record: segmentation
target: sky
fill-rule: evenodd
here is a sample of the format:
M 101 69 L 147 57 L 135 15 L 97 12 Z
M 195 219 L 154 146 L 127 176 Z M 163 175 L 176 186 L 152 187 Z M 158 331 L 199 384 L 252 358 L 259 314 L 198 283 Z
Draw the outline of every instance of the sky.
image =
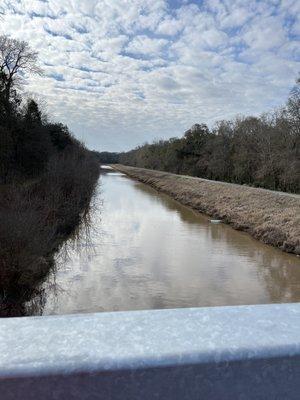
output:
M 32 48 L 39 52 L 39 62 L 45 73 L 42 77 L 28 76 L 25 92 L 42 99 L 52 119 L 67 124 L 77 138 L 84 141 L 89 148 L 101 151 L 122 151 L 161 138 L 165 139 L 181 135 L 194 123 L 205 123 L 212 127 L 217 120 L 233 118 L 237 115 L 261 114 L 284 103 L 300 71 L 300 0 L 205 0 L 201 1 L 175 0 L 0 0 L 5 9 L 4 17 L 0 21 L 0 34 L 7 34 L 15 38 L 28 41 Z

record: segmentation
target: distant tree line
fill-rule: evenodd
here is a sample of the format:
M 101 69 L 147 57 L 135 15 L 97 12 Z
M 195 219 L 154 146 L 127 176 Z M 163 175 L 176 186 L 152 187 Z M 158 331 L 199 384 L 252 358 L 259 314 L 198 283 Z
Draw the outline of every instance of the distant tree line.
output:
M 213 129 L 209 129 L 205 124 L 197 124 L 187 131 L 182 138 L 172 138 L 168 140 L 160 140 L 150 144 L 146 144 L 124 153 L 119 153 L 118 162 L 126 165 L 161 170 L 179 174 L 186 174 L 210 179 L 292 192 L 300 192 L 300 87 L 298 80 L 285 106 L 271 113 L 256 117 L 252 116 L 238 117 L 233 120 L 224 120 L 217 123 Z
M 115 152 L 107 152 L 109 151 L 100 152 L 94 151 L 95 156 L 96 156 L 100 163 L 105 164 L 111 164 L 118 163 L 119 161 L 119 153 Z

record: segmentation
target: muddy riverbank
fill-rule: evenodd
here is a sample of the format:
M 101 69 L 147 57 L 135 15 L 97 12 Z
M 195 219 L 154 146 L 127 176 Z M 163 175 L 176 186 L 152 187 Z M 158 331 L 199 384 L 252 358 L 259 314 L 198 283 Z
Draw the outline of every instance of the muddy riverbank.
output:
M 111 166 L 115 169 L 126 174 L 131 177 L 151 186 L 157 190 L 167 194 L 181 203 L 198 211 L 219 219 L 237 229 L 248 233 L 255 238 L 265 243 L 276 247 L 286 252 L 300 255 L 300 196 L 271 191 L 238 185 L 206 180 L 199 178 L 177 175 L 164 172 L 126 166 L 117 164 Z

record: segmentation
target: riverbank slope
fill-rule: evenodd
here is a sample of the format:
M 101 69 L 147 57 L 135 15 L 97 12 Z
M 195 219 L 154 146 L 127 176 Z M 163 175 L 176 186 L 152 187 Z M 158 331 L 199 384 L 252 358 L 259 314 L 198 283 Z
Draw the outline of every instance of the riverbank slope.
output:
M 99 176 L 99 165 L 91 152 L 84 148 L 79 146 L 75 142 L 70 148 L 52 157 L 48 162 L 46 170 L 34 179 L 0 185 L 0 317 L 19 316 L 35 313 L 33 309 L 42 310 L 43 292 L 41 286 L 51 271 L 55 269 L 55 256 L 69 238 L 75 237 L 81 226 L 88 224 L 89 212 Z M 36 299 L 32 303 L 28 304 L 32 299 Z
M 272 245 L 290 253 L 300 254 L 300 196 L 281 192 L 273 192 L 268 190 L 208 180 L 163 172 L 159 171 L 113 164 L 113 168 L 131 177 L 151 186 L 157 190 L 165 193 L 181 203 L 198 211 L 219 219 L 237 229 L 248 233 L 255 238 L 267 244 Z

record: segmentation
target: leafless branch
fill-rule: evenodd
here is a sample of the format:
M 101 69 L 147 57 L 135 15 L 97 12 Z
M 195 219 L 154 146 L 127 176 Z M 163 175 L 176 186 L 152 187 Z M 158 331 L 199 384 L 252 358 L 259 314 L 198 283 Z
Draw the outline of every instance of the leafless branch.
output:
M 42 70 L 38 64 L 38 53 L 30 48 L 27 42 L 17 40 L 3 34 L 0 38 L 0 85 L 5 93 L 6 99 L 8 102 L 12 88 L 18 83 L 20 83 L 20 77 L 25 73 L 37 74 L 42 75 Z

